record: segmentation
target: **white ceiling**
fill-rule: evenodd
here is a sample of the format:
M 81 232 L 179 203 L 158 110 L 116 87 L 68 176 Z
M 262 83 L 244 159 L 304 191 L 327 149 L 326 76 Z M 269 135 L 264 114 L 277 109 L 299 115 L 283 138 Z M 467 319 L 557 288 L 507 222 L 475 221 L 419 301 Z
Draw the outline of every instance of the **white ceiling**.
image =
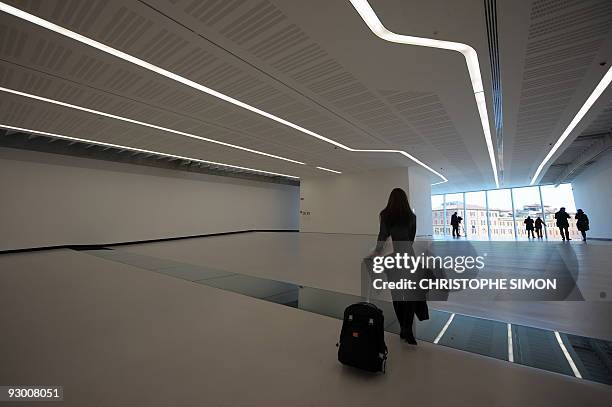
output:
M 8 1 L 16 7 L 183 76 L 353 148 L 405 150 L 445 175 L 450 182 L 433 187 L 436 193 L 495 187 L 480 121 L 463 56 L 451 51 L 388 43 L 373 35 L 348 0 L 141 0 L 47 0 Z M 299 176 L 333 176 L 314 167 L 319 166 L 344 171 L 416 165 L 399 154 L 347 152 L 303 133 L 4 13 L 0 15 L 0 86 L 18 90 L 302 161 L 306 166 L 270 158 L 173 134 L 0 92 L 0 123 Z M 524 185 L 612 62 L 612 1 L 497 1 L 504 117 L 504 186 Z M 370 0 L 371 5 L 387 28 L 397 33 L 468 43 L 478 51 L 491 124 L 494 120 L 491 104 L 491 76 L 483 0 L 441 1 Z M 611 101 L 607 91 L 571 138 L 581 133 Z

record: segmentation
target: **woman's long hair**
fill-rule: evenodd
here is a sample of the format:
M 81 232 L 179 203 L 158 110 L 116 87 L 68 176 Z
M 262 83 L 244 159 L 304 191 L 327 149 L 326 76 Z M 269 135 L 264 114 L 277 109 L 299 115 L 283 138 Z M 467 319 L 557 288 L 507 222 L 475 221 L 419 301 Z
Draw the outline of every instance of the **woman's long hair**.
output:
M 381 212 L 380 215 L 381 221 L 385 222 L 388 225 L 406 224 L 414 215 L 409 204 L 407 196 L 403 189 L 399 188 L 394 188 L 390 194 L 387 205 Z

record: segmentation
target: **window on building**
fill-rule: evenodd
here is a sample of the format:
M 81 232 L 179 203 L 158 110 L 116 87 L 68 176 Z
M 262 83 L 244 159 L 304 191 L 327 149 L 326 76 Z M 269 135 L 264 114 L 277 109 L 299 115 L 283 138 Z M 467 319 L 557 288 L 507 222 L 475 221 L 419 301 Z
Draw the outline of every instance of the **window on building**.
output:
M 431 199 L 432 205 L 432 220 L 433 236 L 444 236 L 444 195 L 432 195 Z
M 512 209 L 512 197 L 510 189 L 500 189 L 487 191 L 487 196 L 489 212 L 489 221 L 491 232 L 491 239 L 500 239 L 498 240 L 514 239 L 514 219 Z
M 486 218 L 486 199 L 484 191 L 480 191 L 476 192 L 469 192 L 465 194 L 466 218 L 464 222 L 467 237 L 471 239 L 488 239 L 488 234 Z

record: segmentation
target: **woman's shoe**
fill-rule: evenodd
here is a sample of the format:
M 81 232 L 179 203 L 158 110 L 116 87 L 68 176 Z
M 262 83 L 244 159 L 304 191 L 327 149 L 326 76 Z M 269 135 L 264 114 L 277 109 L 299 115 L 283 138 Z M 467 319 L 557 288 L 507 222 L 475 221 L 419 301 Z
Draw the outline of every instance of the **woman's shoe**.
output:
M 418 344 L 416 340 L 416 339 L 412 333 L 410 333 L 406 335 L 405 339 L 408 343 L 412 345 L 416 345 Z

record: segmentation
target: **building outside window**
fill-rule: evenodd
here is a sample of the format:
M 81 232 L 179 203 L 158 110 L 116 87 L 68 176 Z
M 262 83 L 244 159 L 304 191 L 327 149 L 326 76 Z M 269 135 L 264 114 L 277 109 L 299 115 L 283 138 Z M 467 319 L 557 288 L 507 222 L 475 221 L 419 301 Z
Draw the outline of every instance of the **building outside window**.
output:
M 444 209 L 444 195 L 432 195 L 431 199 L 432 205 L 432 227 L 434 236 L 444 236 L 444 219 L 443 215 Z
M 512 199 L 510 189 L 488 190 L 487 195 L 489 214 L 489 222 L 491 230 L 491 239 L 503 240 L 514 239 L 514 222 L 512 208 Z
M 477 192 L 469 192 L 465 194 L 466 215 L 465 224 L 466 234 L 469 238 L 476 239 L 488 239 L 488 233 L 486 216 L 486 199 L 484 191 L 479 191 Z

